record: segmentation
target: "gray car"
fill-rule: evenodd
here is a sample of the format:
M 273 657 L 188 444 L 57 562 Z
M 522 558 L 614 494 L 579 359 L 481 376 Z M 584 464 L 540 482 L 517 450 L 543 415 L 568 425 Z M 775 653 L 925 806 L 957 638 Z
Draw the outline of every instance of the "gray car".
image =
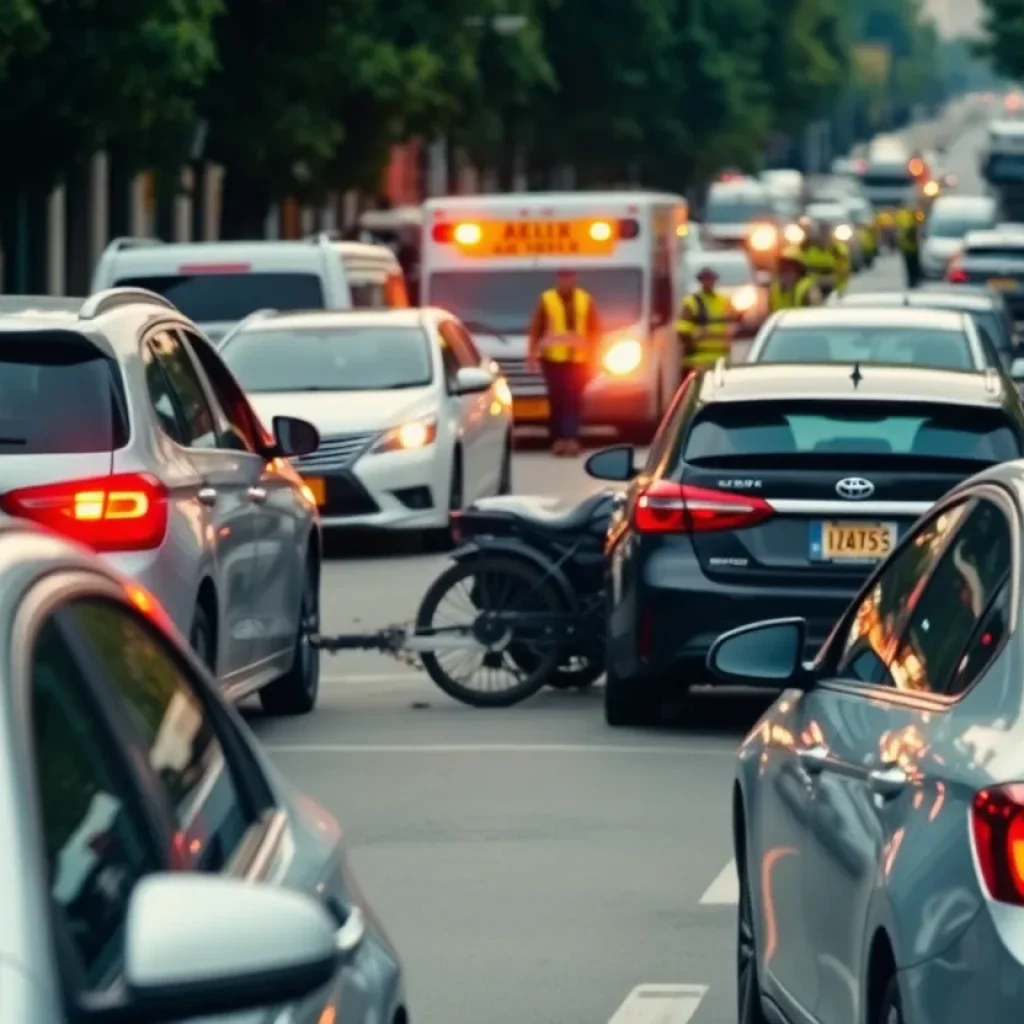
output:
M 91 552 L 29 522 L 0 523 L 0 748 L 5 752 L 0 784 L 0 892 L 5 912 L 0 941 L 0 1019 L 32 1024 L 217 1019 L 237 1024 L 405 1024 L 407 1017 L 398 958 L 348 869 L 337 823 L 310 799 L 293 794 L 261 751 L 244 722 L 218 694 L 215 682 L 146 591 Z
M 33 519 L 87 544 L 151 591 L 234 699 L 259 690 L 266 709 L 287 714 L 312 710 L 318 692 L 319 662 L 307 639 L 317 619 L 321 540 L 317 508 L 286 457 L 315 451 L 319 441 L 315 429 L 303 421 L 279 417 L 272 437 L 258 420 L 235 379 L 199 330 L 164 298 L 136 289 L 115 289 L 90 297 L 78 311 L 29 309 L 0 316 L 0 516 Z
M 787 1021 L 793 1024 L 958 1024 L 966 1020 L 1018 1021 L 1024 1000 L 1024 763 L 1021 588 L 1024 575 L 1024 460 L 995 466 L 957 486 L 924 515 L 868 580 L 811 663 L 801 661 L 807 626 L 802 618 L 746 625 L 718 639 L 709 653 L 708 666 L 724 681 L 785 690 L 740 747 L 732 799 L 736 862 L 740 883 L 738 979 L 740 1024 Z
M 920 259 L 922 275 L 927 279 L 940 280 L 945 276 L 950 261 L 962 246 L 965 237 L 970 231 L 994 228 L 999 214 L 996 200 L 989 196 L 952 194 L 937 197 L 931 205 L 922 228 Z

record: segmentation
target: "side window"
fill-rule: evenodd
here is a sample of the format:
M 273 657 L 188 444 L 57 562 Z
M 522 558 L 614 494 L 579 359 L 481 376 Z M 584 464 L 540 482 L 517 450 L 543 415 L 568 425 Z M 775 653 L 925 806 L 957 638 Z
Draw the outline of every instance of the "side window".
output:
M 835 676 L 877 685 L 894 685 L 889 669 L 897 637 L 907 613 L 920 595 L 924 582 L 942 554 L 945 544 L 962 518 L 968 502 L 947 509 L 925 522 L 891 559 L 862 598 L 854 611 L 845 637 L 840 637 Z
M 890 668 L 890 674 L 898 688 L 953 696 L 962 691 L 974 679 L 961 670 L 961 663 L 972 640 L 1007 580 L 1012 553 L 1011 531 L 1005 515 L 996 504 L 982 500 L 972 511 L 944 553 L 915 605 Z M 995 644 L 981 645 L 993 649 Z
M 1009 578 L 1001 586 L 986 612 L 979 621 L 948 687 L 948 694 L 953 695 L 962 693 L 986 671 L 992 659 L 999 650 L 1010 629 L 1010 606 L 1011 588 Z
M 164 374 L 170 391 L 177 399 L 176 405 L 180 412 L 180 429 L 184 434 L 184 440 L 176 437 L 184 446 L 202 449 L 212 449 L 219 446 L 214 415 L 200 380 L 188 356 L 174 332 L 162 329 L 149 337 L 145 345 Z M 160 408 L 155 406 L 158 418 L 164 423 Z M 147 382 L 150 372 L 147 364 Z
M 208 342 L 189 331 L 182 331 L 185 340 L 200 366 L 227 422 L 228 435 L 222 442 L 223 446 L 235 450 L 258 451 L 261 446 L 257 433 L 258 429 L 251 408 L 240 387 Z
M 482 357 L 470 335 L 463 325 L 455 321 L 449 321 L 444 325 L 450 330 L 450 339 L 461 366 L 479 368 L 482 362 Z
M 453 383 L 460 368 L 460 362 L 451 341 L 450 322 L 446 321 L 438 327 L 438 339 L 441 349 L 442 358 L 446 379 L 449 384 Z
M 185 854 L 195 870 L 221 871 L 237 848 L 255 816 L 244 806 L 210 719 L 180 664 L 159 637 L 126 608 L 99 600 L 82 600 L 67 606 L 67 613 L 87 638 L 108 684 L 121 698 L 144 747 L 148 749 L 150 765 L 159 778 L 184 841 Z
M 87 698 L 88 686 L 59 628 L 52 620 L 41 630 L 32 659 L 32 735 L 36 776 L 49 883 L 57 915 L 67 929 L 89 989 L 106 988 L 117 979 L 123 958 L 124 931 L 131 889 L 145 875 L 163 869 L 149 826 L 129 785 L 123 765 L 118 764 L 105 737 L 105 724 Z
M 143 345 L 142 355 L 147 391 L 161 430 L 180 445 L 188 446 L 189 434 L 180 400 L 171 385 L 170 381 L 156 357 L 151 344 L 148 342 Z

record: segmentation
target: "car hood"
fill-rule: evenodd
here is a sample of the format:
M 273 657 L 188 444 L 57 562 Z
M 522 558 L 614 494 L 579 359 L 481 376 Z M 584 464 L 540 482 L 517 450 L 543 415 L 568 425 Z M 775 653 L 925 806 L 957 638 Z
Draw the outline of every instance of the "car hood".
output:
M 436 395 L 431 387 L 408 390 L 256 393 L 248 395 L 252 405 L 267 427 L 276 415 L 297 417 L 312 423 L 323 436 L 342 433 L 367 433 L 390 428 L 437 410 Z

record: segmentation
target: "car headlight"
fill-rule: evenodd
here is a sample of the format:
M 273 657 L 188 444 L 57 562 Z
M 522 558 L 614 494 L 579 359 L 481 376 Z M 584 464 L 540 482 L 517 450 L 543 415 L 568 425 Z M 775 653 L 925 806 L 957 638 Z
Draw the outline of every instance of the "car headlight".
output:
M 926 197 L 934 197 L 938 195 L 940 190 L 939 182 L 934 181 L 930 181 L 925 184 L 923 191 Z
M 749 241 L 752 249 L 759 252 L 767 251 L 775 247 L 777 243 L 777 232 L 775 228 L 769 225 L 763 225 L 754 229 L 750 235 Z
M 736 291 L 731 299 L 731 303 L 736 312 L 745 313 L 751 310 L 757 302 L 758 297 L 757 290 L 752 286 L 743 286 Z
M 617 341 L 605 352 L 602 361 L 603 368 L 608 372 L 617 376 L 623 376 L 632 373 L 640 366 L 643 356 L 643 349 L 638 341 L 631 339 Z
M 806 237 L 805 231 L 798 224 L 789 224 L 784 231 L 784 235 L 786 242 L 792 245 L 799 245 L 803 243 Z
M 846 224 L 841 224 L 836 227 L 834 231 L 834 237 L 841 242 L 849 242 L 853 237 L 853 231 L 850 225 Z
M 407 422 L 387 430 L 370 450 L 374 453 L 380 453 L 421 449 L 435 443 L 437 435 L 437 421 L 435 417 L 431 416 Z
M 513 397 L 506 379 L 502 376 L 496 376 L 493 387 L 494 395 L 501 404 L 505 406 L 511 406 L 513 403 Z

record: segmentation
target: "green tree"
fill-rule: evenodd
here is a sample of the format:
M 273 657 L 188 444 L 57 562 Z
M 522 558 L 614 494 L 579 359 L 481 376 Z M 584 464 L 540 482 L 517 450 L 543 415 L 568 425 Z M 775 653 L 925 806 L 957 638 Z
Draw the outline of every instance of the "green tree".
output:
M 985 39 L 981 50 L 986 56 L 990 56 L 997 70 L 1011 79 L 1024 78 L 1024 6 L 1017 0 L 983 0 L 983 24 Z

